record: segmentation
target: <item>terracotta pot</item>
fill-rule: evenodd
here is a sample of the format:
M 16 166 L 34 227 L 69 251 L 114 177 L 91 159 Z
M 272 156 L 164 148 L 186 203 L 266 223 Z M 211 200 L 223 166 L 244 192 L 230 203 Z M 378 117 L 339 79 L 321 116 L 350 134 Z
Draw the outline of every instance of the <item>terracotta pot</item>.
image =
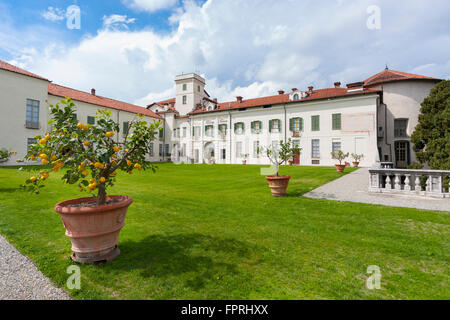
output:
M 66 229 L 66 234 L 71 240 L 73 253 L 71 256 L 71 260 L 81 263 L 94 263 L 111 261 L 121 254 L 117 246 L 119 234 L 125 223 L 125 219 L 128 208 L 134 200 L 128 196 L 108 196 L 106 200 L 120 200 L 111 204 L 101 206 L 89 207 L 69 207 L 69 205 L 78 204 L 95 200 L 95 198 L 83 198 L 70 200 L 59 203 L 55 206 L 55 211 L 61 215 L 62 221 Z
M 359 165 L 359 162 L 353 162 L 353 166 L 356 167 L 360 166 Z
M 246 165 L 247 161 L 245 160 L 243 160 L 242 163 L 244 165 Z
M 346 166 L 347 165 L 336 164 L 335 166 L 337 170 L 337 172 L 342 172 L 340 173 L 344 172 L 344 170 Z
M 291 167 L 293 165 L 293 161 L 288 161 L 288 163 Z
M 266 176 L 266 178 L 269 184 L 270 189 L 271 187 L 272 195 L 275 197 L 285 197 L 286 195 L 286 190 L 288 186 L 290 178 L 292 177 L 288 176 Z

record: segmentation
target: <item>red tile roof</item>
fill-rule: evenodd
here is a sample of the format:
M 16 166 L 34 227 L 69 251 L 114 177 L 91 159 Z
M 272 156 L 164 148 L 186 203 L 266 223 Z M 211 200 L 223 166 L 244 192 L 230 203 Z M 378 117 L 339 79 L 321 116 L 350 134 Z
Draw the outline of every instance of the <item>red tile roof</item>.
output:
M 359 95 L 382 92 L 380 90 L 368 89 L 364 89 L 363 91 L 349 92 L 347 88 L 328 88 L 324 89 L 319 89 L 315 90 L 305 98 L 295 101 L 290 100 L 289 94 L 284 94 L 245 100 L 240 103 L 237 101 L 221 103 L 218 104 L 218 109 L 209 111 L 198 109 L 189 114 L 196 114 L 212 112 L 224 111 L 232 109 L 239 109 L 253 107 L 258 107 L 277 104 L 291 103 L 295 103 L 326 99 Z
M 116 100 L 111 99 L 95 95 L 85 92 L 73 89 L 50 83 L 49 82 L 48 89 L 48 93 L 55 96 L 64 97 L 62 98 L 68 97 L 74 100 L 88 103 L 100 106 L 129 112 L 137 114 L 141 114 L 147 116 L 159 119 L 161 119 L 161 117 L 155 113 L 143 107 L 138 106 Z
M 425 80 L 440 81 L 440 79 L 414 74 L 397 71 L 393 70 L 386 69 L 370 77 L 364 81 L 364 86 L 366 87 L 387 82 L 407 80 Z
M 4 61 L 0 60 L 0 69 L 1 69 L 16 73 L 31 77 L 36 78 L 42 80 L 49 81 L 49 80 L 40 76 L 27 71 L 17 67 Z

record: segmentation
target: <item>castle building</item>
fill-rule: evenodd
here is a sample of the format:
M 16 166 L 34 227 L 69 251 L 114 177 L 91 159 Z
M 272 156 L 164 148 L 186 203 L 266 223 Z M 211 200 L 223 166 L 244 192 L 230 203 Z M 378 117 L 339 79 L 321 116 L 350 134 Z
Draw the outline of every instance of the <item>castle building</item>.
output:
M 17 165 L 16 160 L 21 159 L 25 156 L 29 144 L 34 143 L 34 137 L 45 134 L 49 129 L 50 112 L 47 103 L 54 104 L 68 96 L 76 103 L 78 120 L 83 123 L 95 123 L 95 115 L 98 109 L 110 109 L 114 120 L 121 124 L 122 133 L 127 131 L 128 124 L 138 114 L 143 114 L 147 121 L 161 121 L 161 130 L 150 146 L 149 160 L 157 162 L 170 160 L 178 162 L 195 163 L 240 164 L 245 160 L 249 164 L 269 164 L 268 158 L 261 152 L 261 147 L 276 146 L 282 141 L 291 141 L 302 148 L 301 155 L 292 160 L 296 165 L 331 166 L 337 162 L 331 158 L 331 153 L 342 149 L 345 153 L 364 154 L 361 166 L 372 166 L 376 161 L 393 162 L 396 167 L 403 168 L 416 161 L 410 138 L 418 121 L 421 103 L 440 79 L 386 69 L 362 81 L 343 86 L 337 81 L 332 88 L 317 89 L 311 86 L 306 89 L 293 88 L 287 92 L 281 90 L 271 96 L 249 99 L 238 96 L 235 101 L 221 102 L 207 94 L 205 78 L 193 73 L 180 75 L 175 78 L 176 94 L 174 98 L 150 104 L 146 108 L 100 96 L 93 90 L 88 93 L 55 84 L 45 78 L 14 66 L 0 60 L 0 108 L 2 112 L 0 119 L 0 148 L 13 148 L 18 154 L 0 165 Z M 116 138 L 119 142 L 123 137 L 119 134 Z
M 147 108 L 164 118 L 164 127 L 159 137 L 159 161 L 170 159 L 177 162 L 198 163 L 240 164 L 244 159 L 249 164 L 269 164 L 267 157 L 261 153 L 261 148 L 278 144 L 289 139 L 302 148 L 301 156 L 294 159 L 294 164 L 330 166 L 335 164 L 336 160 L 332 159 L 331 153 L 340 150 L 346 153 L 363 154 L 361 166 L 371 166 L 376 162 L 393 162 L 396 167 L 403 168 L 416 161 L 410 140 L 411 135 L 417 123 L 421 103 L 440 79 L 386 69 L 362 81 L 343 86 L 337 81 L 332 88 L 318 89 L 311 87 L 302 91 L 293 87 L 289 92 L 279 91 L 276 95 L 248 100 L 238 96 L 235 101 L 221 103 L 211 98 L 205 90 L 205 79 L 194 73 L 177 76 L 175 80 L 176 88 L 176 98 L 150 104 Z

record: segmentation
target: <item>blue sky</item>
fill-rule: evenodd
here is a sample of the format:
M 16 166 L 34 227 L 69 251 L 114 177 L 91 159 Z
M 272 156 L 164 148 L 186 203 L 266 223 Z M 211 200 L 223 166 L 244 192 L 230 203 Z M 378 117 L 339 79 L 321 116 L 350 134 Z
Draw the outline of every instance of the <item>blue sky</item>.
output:
M 350 0 L 155 0 L 0 0 L 0 59 L 4 60 L 46 77 L 56 83 L 87 91 L 96 87 L 98 94 L 142 105 L 174 96 L 174 75 L 195 71 L 206 77 L 208 93 L 222 101 L 241 95 L 245 98 L 276 94 L 279 89 L 318 87 L 330 87 L 336 80 L 344 83 L 360 81 L 383 69 L 386 63 L 393 69 L 443 78 L 450 78 L 450 22 L 447 15 L 450 10 L 450 2 L 446 0 L 434 0 L 432 6 L 429 1 Z M 81 10 L 81 30 L 68 29 L 66 25 L 66 10 L 71 5 L 77 5 Z

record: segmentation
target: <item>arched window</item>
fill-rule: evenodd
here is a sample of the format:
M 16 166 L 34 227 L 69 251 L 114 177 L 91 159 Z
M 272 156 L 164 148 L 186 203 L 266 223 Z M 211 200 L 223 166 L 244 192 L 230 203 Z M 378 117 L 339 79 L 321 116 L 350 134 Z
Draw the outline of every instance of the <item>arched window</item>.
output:
M 299 100 L 299 94 L 295 93 L 297 94 L 294 94 L 293 99 L 294 100 L 296 101 Z

